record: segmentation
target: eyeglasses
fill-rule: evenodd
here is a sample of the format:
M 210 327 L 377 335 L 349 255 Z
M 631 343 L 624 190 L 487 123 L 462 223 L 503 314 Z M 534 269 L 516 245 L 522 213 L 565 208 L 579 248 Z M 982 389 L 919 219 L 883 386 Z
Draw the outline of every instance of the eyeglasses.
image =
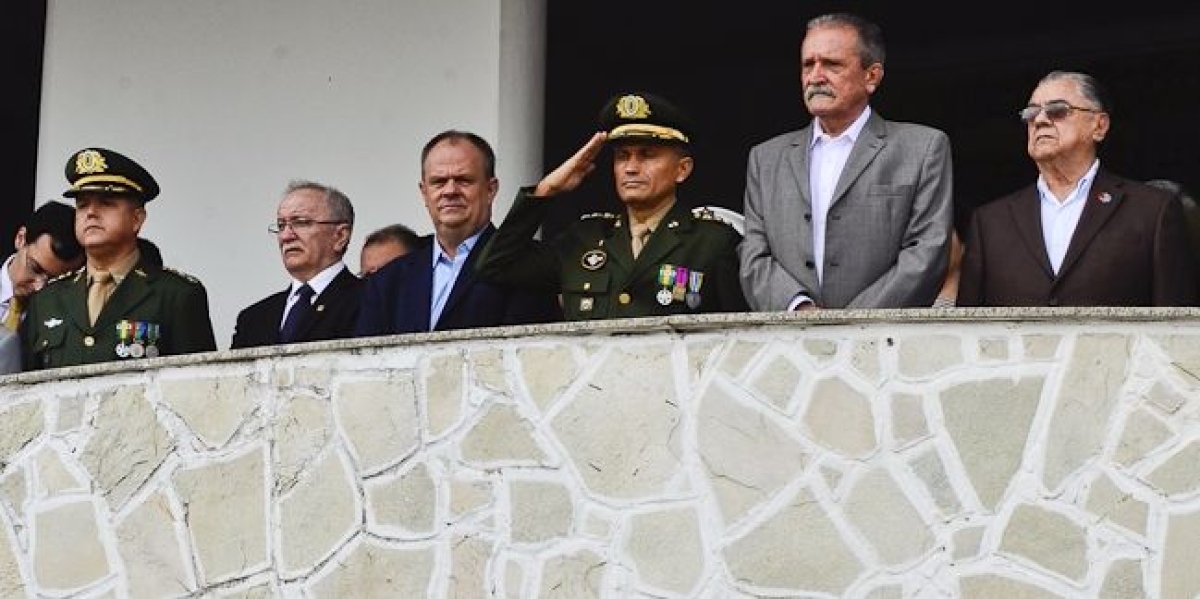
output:
M 275 235 L 280 234 L 290 226 L 295 233 L 305 232 L 317 225 L 333 225 L 344 224 L 348 221 L 342 220 L 317 220 L 305 218 L 297 218 L 293 219 L 282 219 L 275 222 L 267 227 L 268 232 Z
M 53 276 L 48 272 L 32 257 L 26 247 L 25 257 L 27 270 L 31 273 L 36 282 L 43 284 Z
M 1023 123 L 1032 123 L 1043 110 L 1051 121 L 1058 121 L 1066 118 L 1072 110 L 1076 110 L 1094 113 L 1100 113 L 1104 112 L 1103 110 L 1091 108 L 1076 106 L 1062 100 L 1054 100 L 1041 105 L 1031 104 L 1018 112 L 1019 116 Z

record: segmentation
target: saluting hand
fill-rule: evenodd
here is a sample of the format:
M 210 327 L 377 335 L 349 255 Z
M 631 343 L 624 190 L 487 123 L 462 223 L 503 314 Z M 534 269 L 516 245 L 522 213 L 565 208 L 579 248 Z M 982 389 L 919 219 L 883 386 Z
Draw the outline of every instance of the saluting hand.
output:
M 584 178 L 594 170 L 596 157 L 600 152 L 607 138 L 607 132 L 596 132 L 585 145 L 571 157 L 540 181 L 533 192 L 535 197 L 548 197 L 573 190 L 578 187 Z

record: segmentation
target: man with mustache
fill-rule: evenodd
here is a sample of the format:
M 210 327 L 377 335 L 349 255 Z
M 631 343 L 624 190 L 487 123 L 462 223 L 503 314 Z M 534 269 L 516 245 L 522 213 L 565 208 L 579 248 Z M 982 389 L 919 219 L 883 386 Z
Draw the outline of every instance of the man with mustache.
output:
M 855 15 L 836 12 L 809 20 L 801 47 L 801 80 L 804 104 L 814 120 L 805 128 L 784 134 L 755 146 L 749 153 L 745 194 L 745 239 L 739 247 L 742 285 L 752 308 L 771 311 L 829 308 L 887 308 L 929 306 L 934 301 L 946 269 L 952 222 L 952 180 L 950 143 L 945 133 L 926 126 L 886 120 L 868 105 L 884 76 L 885 47 L 880 27 Z
M 237 318 L 231 349 L 290 343 L 346 338 L 352 336 L 362 284 L 342 261 L 353 231 L 354 209 L 348 197 L 336 188 L 312 181 L 293 181 L 288 185 L 278 206 L 276 220 L 267 228 L 275 237 L 284 266 L 292 279 L 287 289 L 271 295 L 241 311 Z
M 529 293 L 508 289 L 480 280 L 473 270 L 483 247 L 496 230 L 491 221 L 493 201 L 500 185 L 495 173 L 496 154 L 483 138 L 473 133 L 449 129 L 434 136 L 424 147 L 421 154 L 421 179 L 418 186 L 435 231 L 433 235 L 424 237 L 415 249 L 383 266 L 368 277 L 355 332 L 358 337 L 547 322 L 560 320 L 557 303 L 552 293 Z
M 602 109 L 599 120 L 601 129 L 574 155 L 534 186 L 522 189 L 498 233 L 488 245 L 478 267 L 482 276 L 497 283 L 561 294 L 565 319 L 576 320 L 744 311 L 748 308 L 739 285 L 736 247 L 741 234 L 709 209 L 688 207 L 677 199 L 677 188 L 693 173 L 693 128 L 689 119 L 673 104 L 653 94 L 637 92 L 613 96 Z M 615 191 L 624 206 L 623 213 L 589 213 L 547 243 L 533 239 L 551 205 L 549 198 L 574 190 L 595 167 L 595 161 L 606 145 L 611 148 Z
M 1042 78 L 1019 115 L 1027 131 L 1027 153 L 1037 166 L 1039 176 L 1033 185 L 976 208 L 971 215 L 962 267 L 958 301 L 959 306 L 1193 306 L 1199 301 L 1197 277 L 1181 202 L 1172 193 L 1116 175 L 1102 167 L 1097 151 L 1111 128 L 1111 101 L 1097 80 L 1085 73 L 1054 71 Z
M 86 255 L 84 267 L 51 283 L 34 295 L 20 330 L 24 348 L 24 369 L 29 370 L 216 350 L 205 287 L 194 277 L 163 267 L 157 249 L 137 236 L 147 217 L 145 206 L 161 192 L 158 183 L 140 164 L 117 152 L 103 148 L 86 148 L 73 154 L 66 164 L 66 176 L 71 186 L 63 195 L 75 200 L 75 234 Z

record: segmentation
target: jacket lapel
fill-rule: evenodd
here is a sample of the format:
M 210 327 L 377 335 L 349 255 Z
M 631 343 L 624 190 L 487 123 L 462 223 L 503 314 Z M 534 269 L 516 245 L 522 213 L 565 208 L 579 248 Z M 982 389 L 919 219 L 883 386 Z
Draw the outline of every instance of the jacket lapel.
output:
M 1036 186 L 1028 187 L 1020 200 L 1012 205 L 1011 216 L 1020 237 L 1028 252 L 1034 256 L 1047 278 L 1053 279 L 1055 275 L 1046 249 L 1041 222 L 1040 200 Z
M 787 159 L 799 194 L 803 211 L 807 212 L 811 205 L 809 173 L 810 145 L 813 132 L 813 125 L 811 124 L 804 128 L 791 140 L 792 148 Z M 788 220 L 786 215 L 782 215 L 782 222 L 800 222 Z
M 437 243 L 436 239 L 431 239 L 430 243 L 423 244 L 413 252 L 417 254 L 412 262 L 407 262 L 402 266 L 415 269 L 415 277 L 397 273 L 400 283 L 399 294 L 403 299 L 395 304 L 394 309 L 398 312 L 395 316 L 396 330 L 402 332 L 417 332 L 430 330 L 431 305 L 433 292 L 433 246 Z
M 313 310 L 306 322 L 302 323 L 299 334 L 301 338 L 306 338 L 316 326 L 320 322 L 325 318 L 328 309 L 327 303 L 337 298 L 345 287 L 353 282 L 346 277 L 355 277 L 345 266 L 314 301 Z
M 1099 172 L 1090 189 L 1082 214 L 1073 234 L 1059 272 L 1060 281 L 1078 260 L 1090 243 L 1118 209 L 1124 199 L 1125 192 L 1119 182 L 1112 180 L 1105 172 Z
M 71 286 L 69 293 L 59 296 L 66 299 L 65 304 L 60 306 L 69 321 L 79 330 L 90 330 L 91 326 L 87 310 L 87 299 L 88 279 L 85 268 L 81 268 L 70 282 L 64 281 L 58 283 Z
M 886 125 L 878 113 L 873 111 L 855 143 L 839 178 L 830 202 L 831 207 L 839 201 L 885 146 L 887 133 Z

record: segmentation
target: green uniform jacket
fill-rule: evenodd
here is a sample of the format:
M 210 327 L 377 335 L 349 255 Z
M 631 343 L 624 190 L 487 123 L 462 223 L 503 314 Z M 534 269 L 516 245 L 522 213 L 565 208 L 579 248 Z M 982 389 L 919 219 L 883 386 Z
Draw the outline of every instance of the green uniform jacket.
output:
M 202 284 L 194 278 L 159 266 L 143 252 L 134 268 L 115 289 L 99 315 L 95 325 L 90 325 L 87 310 L 88 281 L 86 267 L 60 278 L 33 295 L 22 328 L 25 371 L 137 358 L 172 355 L 215 350 L 216 346 L 208 308 L 207 294 Z
M 476 267 L 479 276 L 494 283 L 536 291 L 561 292 L 565 319 L 580 320 L 721 312 L 749 311 L 740 287 L 737 250 L 741 237 L 733 227 L 702 209 L 689 210 L 677 202 L 664 217 L 636 260 L 632 257 L 630 232 L 623 215 L 604 213 L 586 215 L 547 243 L 533 239 L 552 202 L 531 197 L 532 188 L 522 188 L 503 224 L 485 247 Z

